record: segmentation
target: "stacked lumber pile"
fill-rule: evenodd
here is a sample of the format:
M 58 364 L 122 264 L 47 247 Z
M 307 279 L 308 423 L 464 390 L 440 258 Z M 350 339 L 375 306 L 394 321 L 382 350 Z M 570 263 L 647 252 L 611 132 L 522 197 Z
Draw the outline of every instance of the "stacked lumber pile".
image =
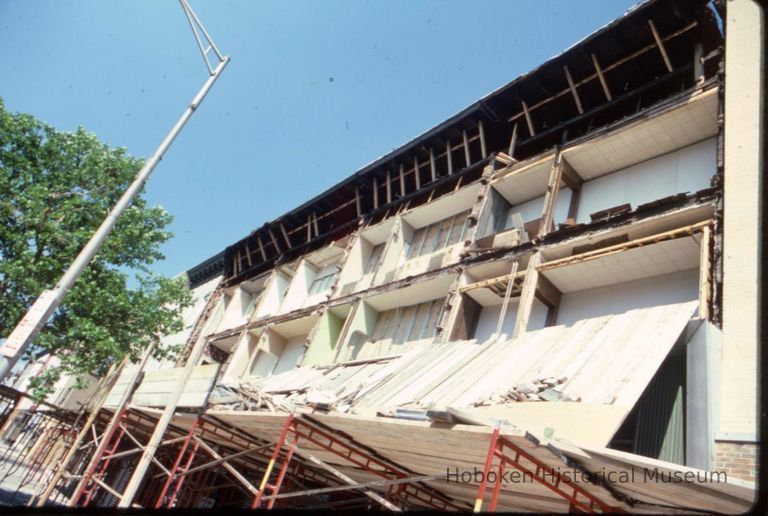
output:
M 550 377 L 548 378 L 538 379 L 528 382 L 519 383 L 510 389 L 504 391 L 500 391 L 477 401 L 472 405 L 477 406 L 485 406 L 514 403 L 519 402 L 544 401 L 570 401 L 577 402 L 582 400 L 579 396 L 573 397 L 554 388 L 559 385 L 563 384 L 567 381 L 567 377 L 556 378 Z

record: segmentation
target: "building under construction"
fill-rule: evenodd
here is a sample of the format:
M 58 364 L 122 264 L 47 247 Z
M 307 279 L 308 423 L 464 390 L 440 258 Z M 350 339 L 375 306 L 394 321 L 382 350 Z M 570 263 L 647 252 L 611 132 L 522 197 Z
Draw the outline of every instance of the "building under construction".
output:
M 185 345 L 177 363 L 161 363 L 145 356 L 140 364 L 122 364 L 91 388 L 90 403 L 78 411 L 67 405 L 67 388 L 51 403 L 20 408 L 23 392 L 3 390 L 5 440 L 41 488 L 32 503 L 81 507 L 209 507 L 634 512 L 746 511 L 754 501 L 757 465 L 759 169 L 762 150 L 762 17 L 758 6 L 747 0 L 725 2 L 648 0 L 543 64 L 261 228 L 186 273 L 196 301 L 185 313 L 185 331 L 165 337 L 160 345 Z

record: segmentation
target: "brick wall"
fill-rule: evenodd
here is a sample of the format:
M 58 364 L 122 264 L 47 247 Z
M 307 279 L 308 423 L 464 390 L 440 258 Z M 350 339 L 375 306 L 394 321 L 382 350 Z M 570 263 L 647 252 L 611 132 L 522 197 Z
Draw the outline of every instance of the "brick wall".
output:
M 718 471 L 725 471 L 729 477 L 755 482 L 756 480 L 757 465 L 759 457 L 758 449 L 758 445 L 754 443 L 728 442 L 715 442 L 715 449 L 716 454 L 714 470 Z

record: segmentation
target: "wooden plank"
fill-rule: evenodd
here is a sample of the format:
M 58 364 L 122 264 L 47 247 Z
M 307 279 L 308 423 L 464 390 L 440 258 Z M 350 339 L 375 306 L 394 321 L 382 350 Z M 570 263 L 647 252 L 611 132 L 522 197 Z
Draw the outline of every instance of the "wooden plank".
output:
M 568 85 L 577 107 L 579 114 L 583 114 L 584 111 L 575 85 L 568 67 L 566 64 L 563 68 L 567 79 Z
M 291 248 L 293 246 L 292 245 L 286 232 L 283 224 L 282 221 L 279 225 L 283 237 L 287 246 L 287 248 Z
M 280 248 L 275 237 L 274 233 L 273 233 L 271 228 L 268 228 L 268 232 L 274 247 L 277 253 L 280 253 Z
M 416 156 L 414 156 L 413 159 L 414 172 L 416 188 L 418 191 L 421 187 L 421 181 L 420 177 L 418 160 Z
M 375 176 L 373 179 L 373 199 L 374 209 L 377 209 L 379 205 L 378 184 L 377 178 Z M 388 178 L 389 176 L 389 171 L 387 174 Z
M 315 231 L 315 235 L 316 237 L 320 235 L 318 220 L 318 218 L 316 212 L 313 212 L 313 222 Z
M 670 60 L 665 48 L 663 41 L 660 37 L 658 32 L 652 19 L 649 19 L 648 22 L 650 28 L 657 46 L 661 54 L 668 71 L 672 73 L 673 68 Z
M 601 69 L 598 61 L 594 53 L 591 53 L 591 58 L 597 74 L 605 95 L 608 101 L 612 101 L 612 96 L 605 78 Z
M 406 193 L 405 182 L 404 164 L 400 164 L 399 170 L 400 182 L 400 189 L 401 197 L 404 197 Z
M 554 212 L 556 207 L 557 199 L 562 180 L 563 168 L 562 154 L 558 148 L 556 156 L 551 169 L 546 194 L 545 192 L 541 221 L 538 230 L 538 237 L 541 238 L 551 231 L 553 227 Z
M 358 184 L 357 186 L 356 184 L 355 189 L 356 212 L 358 218 L 361 217 L 362 213 L 360 194 Z
M 386 186 L 386 197 L 387 203 L 391 203 L 392 201 L 392 184 L 391 171 L 387 169 Z

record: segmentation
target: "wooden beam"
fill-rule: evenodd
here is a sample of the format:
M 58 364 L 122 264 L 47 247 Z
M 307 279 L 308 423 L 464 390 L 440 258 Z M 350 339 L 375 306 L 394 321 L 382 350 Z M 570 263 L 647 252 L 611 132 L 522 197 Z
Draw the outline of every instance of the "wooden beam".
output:
M 291 498 L 296 497 L 354 490 L 364 489 L 372 487 L 385 487 L 389 486 L 445 479 L 447 475 L 443 474 L 441 475 L 429 475 L 401 478 L 393 480 L 384 480 L 341 486 L 321 488 L 301 491 L 296 491 L 274 495 L 264 496 L 262 500 Z
M 416 156 L 414 156 L 413 160 L 416 189 L 418 191 L 421 187 L 421 183 L 419 171 L 419 167 L 418 160 Z
M 590 251 L 576 255 L 570 256 L 544 263 L 538 267 L 538 271 L 544 271 L 576 263 L 579 263 L 642 246 L 691 235 L 697 232 L 702 231 L 704 227 L 709 227 L 712 223 L 711 219 L 697 223 L 641 238 Z
M 287 246 L 287 248 L 291 248 L 293 246 L 292 245 L 286 232 L 283 224 L 282 221 L 279 225 L 281 232 Z
M 264 445 L 238 452 L 224 457 L 218 458 L 209 462 L 181 472 L 174 475 L 174 478 L 188 475 L 202 470 L 211 468 L 237 458 L 248 455 L 275 445 L 274 441 L 273 443 L 268 443 Z
M 437 179 L 436 166 L 434 152 L 432 148 L 430 147 L 429 151 L 430 157 L 430 164 L 431 180 L 434 181 Z
M 268 228 L 268 232 L 269 234 L 274 247 L 275 247 L 277 253 L 280 253 L 280 248 L 274 235 L 271 228 Z
M 657 48 L 654 42 L 624 57 L 608 66 L 603 69 L 604 73 L 612 70 L 652 49 Z M 534 110 L 570 92 L 570 88 L 565 88 L 557 93 L 538 102 L 529 108 Z M 695 20 L 677 31 L 663 38 L 663 41 L 668 41 L 692 29 L 698 25 Z M 575 86 L 578 87 L 595 79 L 598 75 L 595 73 L 575 83 Z M 521 111 L 507 118 L 506 122 L 514 122 L 525 114 Z
M 655 25 L 651 19 L 649 19 L 648 22 L 650 28 L 657 46 L 661 54 L 668 71 L 672 73 L 673 68 L 670 60 L 665 48 L 663 41 L 660 37 Z
M 694 46 L 694 61 L 693 65 L 694 77 L 694 84 L 698 85 L 705 81 L 705 76 L 704 67 L 703 52 L 703 48 L 701 43 L 696 43 Z
M 471 158 L 470 154 L 468 136 L 466 130 L 462 130 L 463 142 L 463 144 L 465 159 L 466 166 L 469 166 L 471 163 Z
M 547 190 L 544 197 L 544 204 L 542 214 L 541 223 L 538 230 L 538 237 L 541 238 L 548 233 L 552 229 L 555 209 L 558 195 L 562 178 L 563 166 L 562 155 L 559 148 L 552 166 L 548 183 Z
M 252 494 L 255 495 L 258 493 L 258 489 L 254 486 L 235 468 L 226 462 L 225 459 L 204 441 L 194 434 L 193 439 L 210 455 L 216 460 L 220 460 L 221 465 Z
M 295 447 L 295 453 L 332 474 L 352 486 L 357 486 L 358 484 L 355 480 L 306 451 L 298 447 Z M 388 501 L 373 491 L 368 489 L 363 489 L 363 493 L 376 501 L 386 508 L 395 512 L 401 512 L 401 509 Z
M 596 57 L 594 53 L 591 53 L 591 58 L 596 71 L 596 73 L 602 86 L 605 95 L 608 101 L 612 101 L 612 96 L 602 70 Z
M 447 158 L 448 170 L 449 175 L 453 174 L 453 162 L 450 141 L 446 141 L 446 154 Z
M 263 244 L 263 243 L 260 237 L 257 237 L 257 242 L 259 246 L 260 254 L 262 255 L 262 259 L 265 263 L 267 260 L 267 258 Z
M 535 131 L 529 109 L 525 101 L 522 101 L 522 104 L 523 110 L 529 131 L 530 136 L 535 136 Z
M 473 283 L 460 288 L 459 291 L 463 293 L 480 288 L 488 288 L 494 285 L 506 282 L 514 276 L 515 281 L 516 280 L 525 276 L 526 271 L 519 271 L 513 275 L 509 274 L 504 275 L 494 278 L 484 280 Z
M 550 281 L 543 275 L 540 275 L 537 283 L 536 296 L 541 302 L 549 307 L 557 307 L 559 304 L 563 293 Z
M 391 171 L 387 169 L 386 186 L 386 199 L 388 204 L 392 202 L 392 184 Z
M 403 197 L 406 195 L 405 180 L 404 165 L 400 164 L 399 172 L 400 176 L 400 187 L 401 197 Z
M 253 263 L 252 264 L 251 252 L 247 242 L 245 242 L 246 260 L 247 258 L 248 266 L 251 267 L 252 267 Z
M 518 125 L 516 122 L 513 126 L 513 129 L 511 137 L 508 151 L 508 155 L 513 159 L 515 159 L 514 154 L 516 147 L 518 139 L 518 133 L 517 131 Z
M 576 190 L 580 189 L 584 181 L 580 176 L 570 164 L 564 156 L 561 157 L 563 169 L 562 174 L 562 179 L 565 184 L 572 190 Z
M 539 273 L 537 269 L 542 259 L 540 252 L 536 252 L 529 260 L 525 277 L 523 284 L 518 307 L 514 329 L 512 337 L 515 338 L 527 331 L 528 324 L 537 287 Z
M 313 211 L 313 220 L 315 232 L 315 237 L 321 236 L 320 235 L 319 226 L 318 222 L 318 218 L 315 211 L 314 213 Z
M 373 177 L 373 201 L 374 209 L 377 209 L 379 204 L 378 191 L 378 183 L 377 178 Z
M 484 128 L 482 120 L 478 120 L 478 128 L 480 140 L 481 148 L 481 155 L 484 160 L 487 156 L 487 152 Z
M 567 217 L 567 224 L 572 225 L 576 223 L 581 193 L 581 187 L 575 189 L 571 189 L 571 197 L 570 199 Z
M 308 214 L 308 219 L 306 224 L 307 232 L 307 237 L 306 242 L 310 242 L 312 238 L 312 221 L 311 214 Z M 375 183 L 375 179 L 374 177 L 374 181 Z
M 709 320 L 710 316 L 709 306 L 710 302 L 711 280 L 711 265 L 709 253 L 711 238 L 711 231 L 709 226 L 705 226 L 702 230 L 700 245 L 700 262 L 699 285 L 699 315 L 702 319 Z
M 563 68 L 567 79 L 568 85 L 577 107 L 579 114 L 583 114 L 584 112 L 577 90 L 568 67 L 566 64 Z

